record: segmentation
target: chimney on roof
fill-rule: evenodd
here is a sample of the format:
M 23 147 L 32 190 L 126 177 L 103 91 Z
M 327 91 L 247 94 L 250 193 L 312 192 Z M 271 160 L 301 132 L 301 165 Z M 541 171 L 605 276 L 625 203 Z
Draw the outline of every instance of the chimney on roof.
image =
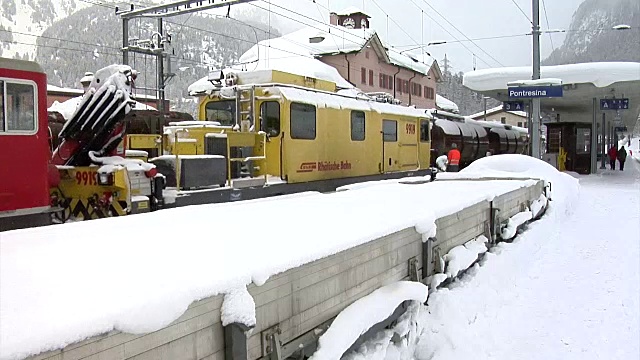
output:
M 86 93 L 93 79 L 94 75 L 92 72 L 85 72 L 84 76 L 81 78 L 80 82 L 82 86 L 85 93 Z
M 330 12 L 330 18 L 329 16 L 330 24 L 333 25 L 338 25 L 338 19 L 339 19 L 338 15 L 334 12 Z

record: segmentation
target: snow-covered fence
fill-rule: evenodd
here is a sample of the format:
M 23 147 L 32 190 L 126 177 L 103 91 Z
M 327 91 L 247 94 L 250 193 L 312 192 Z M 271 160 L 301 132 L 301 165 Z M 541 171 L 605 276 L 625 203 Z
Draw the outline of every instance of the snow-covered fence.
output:
M 443 272 L 441 258 L 451 250 L 483 235 L 494 236 L 498 233 L 490 225 L 501 224 L 514 215 L 529 208 L 544 193 L 543 181 L 525 181 L 513 180 L 521 185 L 510 186 L 514 190 L 497 196 L 461 205 L 457 212 L 453 207 L 436 220 L 437 231 L 429 241 L 412 226 L 334 254 L 290 269 L 271 277 L 259 286 L 251 284 L 247 289 L 255 305 L 255 326 L 249 330 L 235 322 L 223 327 L 223 313 L 224 294 L 209 297 L 193 302 L 181 316 L 162 329 L 141 335 L 135 335 L 113 331 L 69 345 L 62 349 L 34 356 L 28 360 L 111 359 L 169 359 L 173 360 L 192 359 L 222 359 L 229 360 L 271 358 L 282 359 L 303 350 L 305 355 L 310 355 L 318 338 L 323 334 L 337 315 L 351 304 L 385 285 L 402 280 L 427 281 L 430 275 Z M 441 183 L 424 185 L 426 189 L 445 186 Z M 305 241 L 303 233 L 298 240 Z M 200 277 L 207 274 L 193 274 Z

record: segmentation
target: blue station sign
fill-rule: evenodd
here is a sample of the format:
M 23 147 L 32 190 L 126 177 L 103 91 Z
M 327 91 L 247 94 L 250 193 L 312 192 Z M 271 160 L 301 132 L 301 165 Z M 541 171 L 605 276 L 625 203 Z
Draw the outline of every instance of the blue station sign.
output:
M 506 101 L 508 102 L 503 102 L 503 110 L 506 111 L 525 111 L 525 105 L 523 101 Z
M 625 110 L 629 109 L 629 99 L 627 98 L 623 98 L 619 99 L 600 99 L 600 109 L 603 110 Z
M 563 86 L 523 86 L 521 87 L 508 87 L 508 97 L 515 99 L 547 98 L 554 97 L 563 97 Z

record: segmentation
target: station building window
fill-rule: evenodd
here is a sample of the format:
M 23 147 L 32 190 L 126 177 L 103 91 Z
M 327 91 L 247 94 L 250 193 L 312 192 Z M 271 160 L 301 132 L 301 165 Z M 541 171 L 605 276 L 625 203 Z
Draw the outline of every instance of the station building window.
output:
M 367 72 L 366 68 L 362 67 L 361 70 L 361 82 L 362 84 L 366 84 L 367 82 Z
M 386 142 L 396 142 L 397 140 L 397 121 L 393 120 L 383 120 L 383 141 Z
M 502 124 L 506 124 L 506 117 L 501 117 L 501 122 Z
M 0 132 L 34 132 L 37 126 L 35 88 L 34 84 L 26 83 L 17 83 L 4 81 L 0 81 Z
M 278 136 L 280 133 L 280 106 L 279 102 L 275 101 L 266 101 L 261 104 L 260 112 L 262 120 L 261 129 L 270 136 Z
M 426 142 L 430 141 L 430 139 L 429 120 L 424 119 L 420 119 L 420 141 L 422 142 Z
M 517 122 L 517 126 L 520 127 L 522 127 L 523 123 L 521 122 Z
M 373 70 L 369 70 L 369 84 L 370 86 L 374 86 L 374 72 Z
M 316 107 L 310 104 L 296 103 L 291 103 L 290 120 L 291 134 L 291 138 L 296 139 L 310 139 L 312 140 L 316 138 Z
M 361 111 L 351 111 L 351 141 L 361 141 L 365 140 L 365 113 Z

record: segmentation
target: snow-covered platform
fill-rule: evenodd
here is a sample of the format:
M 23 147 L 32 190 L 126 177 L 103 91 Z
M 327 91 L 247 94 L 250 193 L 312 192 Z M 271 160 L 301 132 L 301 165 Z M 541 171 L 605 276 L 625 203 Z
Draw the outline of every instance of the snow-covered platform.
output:
M 462 259 L 454 254 L 483 247 L 485 239 L 513 236 L 519 225 L 542 214 L 553 177 L 560 174 L 543 162 L 522 156 L 501 155 L 490 158 L 461 174 L 445 174 L 433 183 L 420 178 L 356 184 L 331 194 L 307 193 L 284 197 L 216 205 L 193 206 L 140 215 L 0 233 L 0 359 L 21 359 L 40 352 L 28 359 L 258 359 L 280 353 L 280 359 L 303 350 L 308 355 L 333 319 L 346 307 L 384 285 L 403 280 L 429 283 L 440 274 L 454 277 Z M 384 308 L 390 315 L 412 297 L 399 290 Z M 510 180 L 478 181 L 483 176 Z

